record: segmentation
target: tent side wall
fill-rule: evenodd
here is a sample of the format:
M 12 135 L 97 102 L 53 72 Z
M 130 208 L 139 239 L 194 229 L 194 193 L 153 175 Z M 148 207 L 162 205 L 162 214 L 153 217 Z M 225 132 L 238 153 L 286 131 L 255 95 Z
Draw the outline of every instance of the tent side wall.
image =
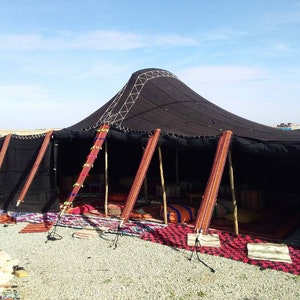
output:
M 44 136 L 31 136 L 30 138 L 23 136 L 14 136 L 12 137 L 0 171 L 0 209 L 6 210 L 15 210 L 17 201 L 23 186 L 33 166 L 44 138 Z M 35 176 L 23 201 L 18 207 L 18 211 L 23 212 L 45 212 L 52 211 L 54 212 L 59 210 L 59 204 L 55 179 L 54 163 L 55 161 L 54 144 L 51 142 L 48 147 Z M 2 140 L 0 147 L 3 142 Z

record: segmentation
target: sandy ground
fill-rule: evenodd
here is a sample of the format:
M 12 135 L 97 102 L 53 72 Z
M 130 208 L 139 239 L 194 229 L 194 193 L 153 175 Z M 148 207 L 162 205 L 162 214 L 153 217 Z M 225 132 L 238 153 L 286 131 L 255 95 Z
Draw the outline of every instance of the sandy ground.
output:
M 27 223 L 18 224 L 0 228 L 0 249 L 9 253 L 12 258 L 20 261 L 20 265 L 28 272 L 28 276 L 23 278 L 14 277 L 13 282 L 17 287 L 18 294 L 21 300 L 82 299 L 174 299 L 182 300 L 195 299 L 218 299 L 243 300 L 285 299 L 289 300 L 300 299 L 300 277 L 290 274 L 269 269 L 261 270 L 255 266 L 215 256 L 201 254 L 200 258 L 205 264 L 201 263 L 196 256 L 190 261 L 191 252 L 177 249 L 142 240 L 136 237 L 124 236 L 120 237 L 116 248 L 112 247 L 115 234 L 107 234 L 86 239 L 75 238 L 73 235 L 77 230 L 73 228 L 57 227 L 57 233 L 63 237 L 59 240 L 47 241 L 47 233 L 35 233 L 19 234 L 20 231 Z M 211 271 L 209 267 L 213 268 L 215 272 Z

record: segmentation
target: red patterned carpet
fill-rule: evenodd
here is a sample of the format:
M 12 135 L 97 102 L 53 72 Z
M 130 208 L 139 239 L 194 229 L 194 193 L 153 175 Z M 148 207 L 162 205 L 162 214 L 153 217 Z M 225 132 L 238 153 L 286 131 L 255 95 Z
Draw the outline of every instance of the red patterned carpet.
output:
M 280 211 L 264 211 L 258 220 L 249 223 L 245 223 L 239 222 L 239 233 L 246 234 L 268 240 L 273 241 L 281 241 L 289 236 L 295 229 L 299 227 L 300 223 L 300 212 L 296 211 L 297 212 L 284 213 L 284 214 Z M 224 218 L 213 218 L 211 221 L 210 227 L 218 230 L 225 231 L 229 231 L 234 232 L 234 223 Z
M 247 243 L 263 243 L 267 241 L 258 238 L 254 238 L 248 235 L 240 235 L 236 237 L 234 233 L 218 231 L 221 244 L 221 248 L 207 247 L 197 247 L 199 253 L 203 253 L 211 255 L 219 256 L 249 264 L 255 265 L 261 268 L 262 270 L 268 268 L 293 274 L 300 275 L 300 247 L 289 246 L 288 248 L 292 263 L 286 263 L 251 259 L 247 257 Z M 194 247 L 187 246 L 187 234 L 193 232 L 191 227 L 171 224 L 166 227 L 157 229 L 156 229 L 151 232 L 147 232 L 140 236 L 141 239 L 162 244 L 167 246 L 194 251 Z M 210 233 L 215 233 L 215 230 L 210 230 Z

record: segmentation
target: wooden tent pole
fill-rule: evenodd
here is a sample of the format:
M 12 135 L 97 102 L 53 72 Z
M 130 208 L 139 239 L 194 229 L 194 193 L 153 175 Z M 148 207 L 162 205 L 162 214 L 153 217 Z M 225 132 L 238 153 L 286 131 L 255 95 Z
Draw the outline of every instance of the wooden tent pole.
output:
M 226 159 L 228 153 L 232 135 L 233 133 L 230 131 L 225 131 L 219 139 L 215 156 L 209 179 L 207 184 L 205 190 L 201 204 L 199 209 L 194 227 L 194 230 L 198 233 L 201 229 L 203 234 L 207 234 L 208 227 L 212 216 L 220 184 L 224 170 Z
M 168 224 L 167 215 L 167 201 L 166 192 L 164 176 L 163 164 L 162 155 L 161 147 L 158 147 L 159 161 L 160 173 L 161 183 L 162 191 L 163 203 L 164 219 L 164 223 L 167 224 Z
M 147 174 L 145 174 L 144 183 L 143 181 L 144 193 L 144 204 L 146 205 L 148 201 L 147 202 L 148 196 L 148 185 Z M 143 152 L 143 154 L 145 150 L 143 146 L 142 148 Z
M 96 136 L 95 137 L 93 146 L 91 148 L 85 164 L 84 164 L 75 184 L 74 183 L 72 191 L 70 194 L 68 198 L 64 203 L 63 207 L 60 213 L 59 217 L 61 217 L 64 213 L 72 204 L 83 184 L 85 180 L 88 175 L 90 170 L 93 166 L 94 161 L 95 161 L 104 141 L 110 128 L 110 126 L 106 124 L 102 124 L 97 130 Z
M 234 216 L 235 234 L 237 235 L 239 234 L 238 219 L 237 204 L 235 191 L 234 178 L 233 167 L 232 162 L 232 158 L 231 151 L 229 151 L 228 154 L 229 171 L 230 181 L 230 186 L 232 198 Z
M 29 174 L 25 183 L 20 193 L 19 197 L 17 201 L 16 206 L 17 207 L 19 206 L 21 202 L 23 202 L 25 197 L 32 182 L 35 176 L 37 171 L 49 145 L 53 130 L 49 131 L 48 131 L 45 136 L 42 144 L 38 154 L 34 163 Z
M 107 141 L 105 141 L 105 173 L 104 178 L 105 176 L 105 202 L 104 200 L 105 215 L 107 218 L 108 214 L 108 187 L 109 189 L 108 182 L 108 156 L 107 145 Z
M 141 188 L 144 179 L 152 158 L 153 156 L 154 151 L 159 139 L 161 129 L 156 129 L 154 133 L 149 139 L 146 147 L 141 161 L 134 180 L 127 198 L 126 203 L 121 215 L 121 221 L 119 226 L 122 227 L 123 223 L 129 219 L 129 216 L 132 211 L 133 208 Z
M 11 139 L 12 134 L 7 134 L 4 139 L 4 140 L 0 153 L 0 170 L 2 165 L 2 164 L 8 148 L 9 143 Z
M 179 153 L 177 148 L 176 151 L 176 159 L 175 157 L 176 161 L 175 159 L 176 174 L 176 186 L 180 185 L 179 184 Z

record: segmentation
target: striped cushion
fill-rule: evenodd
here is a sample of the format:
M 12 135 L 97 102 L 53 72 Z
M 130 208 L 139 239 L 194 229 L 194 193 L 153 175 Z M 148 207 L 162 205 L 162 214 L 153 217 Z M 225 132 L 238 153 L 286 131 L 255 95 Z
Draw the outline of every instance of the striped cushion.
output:
M 179 205 L 176 204 L 172 205 L 168 205 L 167 210 L 167 218 L 168 222 L 173 223 L 184 223 L 192 221 L 195 219 L 195 209 L 186 205 Z M 164 215 L 164 209 L 162 205 L 160 211 L 160 215 L 163 219 Z

